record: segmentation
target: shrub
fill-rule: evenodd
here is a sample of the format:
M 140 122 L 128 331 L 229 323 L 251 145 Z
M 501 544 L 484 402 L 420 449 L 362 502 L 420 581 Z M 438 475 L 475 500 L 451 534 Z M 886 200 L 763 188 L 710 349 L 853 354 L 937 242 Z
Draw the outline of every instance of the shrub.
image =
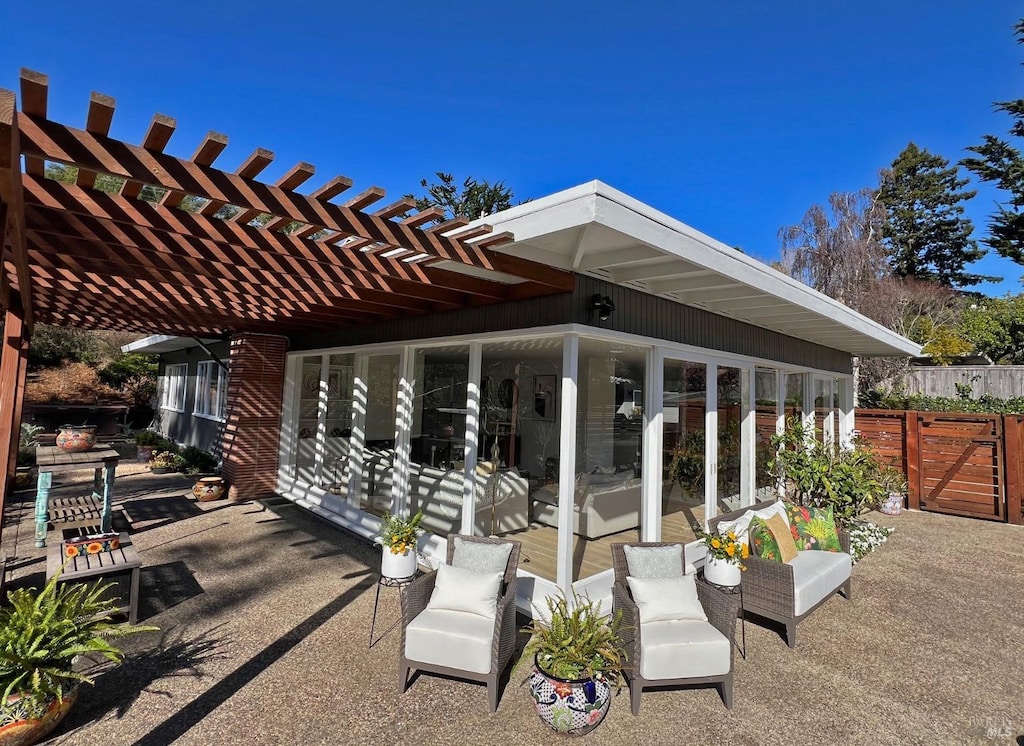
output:
M 184 447 L 179 453 L 183 460 L 182 471 L 189 476 L 205 472 L 211 472 L 216 469 L 218 462 L 217 458 L 211 453 L 192 445 Z
M 59 368 L 51 368 L 40 371 L 36 379 L 25 386 L 25 397 L 28 401 L 49 402 L 98 403 L 121 400 L 121 394 L 101 382 L 95 369 L 85 363 L 79 362 L 69 364 Z

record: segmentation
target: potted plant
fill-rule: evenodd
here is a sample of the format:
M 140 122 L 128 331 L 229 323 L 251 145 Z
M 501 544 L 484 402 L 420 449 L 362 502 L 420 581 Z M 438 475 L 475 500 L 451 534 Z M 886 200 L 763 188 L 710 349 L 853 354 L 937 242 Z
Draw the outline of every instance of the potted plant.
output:
M 417 567 L 417 557 L 416 550 L 418 537 L 424 532 L 419 526 L 423 516 L 422 510 L 408 520 L 385 512 L 377 541 L 383 548 L 381 570 L 382 577 L 394 579 L 406 579 L 415 575 Z
M 166 450 L 161 448 L 166 442 L 164 438 L 154 431 L 146 429 L 134 432 L 133 438 L 138 448 L 138 453 L 137 458 L 139 462 L 147 462 L 152 460 L 154 453 L 159 450 Z
M 184 462 L 184 460 L 179 454 L 169 451 L 160 451 L 154 455 L 151 465 L 151 471 L 156 474 L 170 473 L 178 471 Z
M 621 689 L 622 671 L 626 654 L 619 637 L 620 614 L 610 617 L 602 615 L 600 603 L 574 593 L 571 605 L 564 596 L 547 598 L 547 618 L 537 619 L 523 629 L 532 636 L 524 652 L 533 656 L 534 666 L 528 678 L 538 716 L 554 731 L 570 735 L 583 735 L 595 729 L 605 717 L 610 706 L 611 686 Z
M 706 547 L 706 555 L 704 571 L 704 577 L 710 583 L 721 586 L 734 586 L 739 584 L 741 580 L 741 571 L 746 568 L 742 565 L 742 560 L 749 557 L 749 547 L 747 543 L 739 541 L 735 532 L 731 530 L 724 533 L 718 532 L 706 532 L 697 527 L 695 531 Z
M 157 627 L 112 623 L 106 618 L 118 603 L 107 594 L 111 584 L 57 584 L 61 573 L 57 573 L 39 593 L 34 589 L 19 589 L 8 593 L 8 605 L 0 608 L 0 743 L 34 744 L 41 740 L 57 725 L 74 703 L 79 684 L 93 684 L 93 678 L 75 670 L 75 661 L 81 655 L 98 654 L 115 663 L 121 663 L 123 652 L 110 643 L 111 639 L 143 631 L 155 631 Z
M 882 468 L 878 480 L 884 497 L 879 508 L 880 512 L 890 515 L 897 515 L 901 513 L 908 490 L 908 483 L 906 477 L 898 470 L 890 466 Z
M 97 438 L 97 425 L 73 425 L 67 424 L 60 427 L 55 441 L 58 448 L 68 453 L 76 453 L 90 450 L 95 446 Z
M 219 499 L 225 495 L 226 489 L 224 479 L 216 474 L 218 463 L 215 455 L 191 444 L 180 451 L 182 462 L 181 470 L 184 474 L 197 478 L 191 492 L 198 501 L 211 501 Z

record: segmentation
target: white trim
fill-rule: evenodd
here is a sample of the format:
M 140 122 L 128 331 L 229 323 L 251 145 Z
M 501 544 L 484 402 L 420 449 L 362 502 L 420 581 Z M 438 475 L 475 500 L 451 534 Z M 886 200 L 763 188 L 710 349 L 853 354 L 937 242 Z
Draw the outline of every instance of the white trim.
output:
M 461 533 L 468 535 L 474 534 L 474 528 L 476 501 L 476 482 L 475 478 L 479 443 L 481 378 L 482 372 L 482 342 L 472 342 L 469 346 L 469 363 L 467 387 L 467 405 L 464 456 L 464 478 L 463 509 L 461 523 Z
M 568 596 L 572 594 L 573 521 L 576 460 L 576 426 L 579 338 L 577 334 L 567 334 L 562 341 L 561 402 L 560 414 L 558 516 L 556 564 L 556 585 Z
M 186 413 L 188 382 L 188 363 L 175 363 L 165 365 L 161 390 L 161 396 L 160 409 L 180 413 Z M 170 401 L 173 392 L 175 399 L 180 400 L 180 404 Z
M 197 362 L 195 379 L 192 416 L 199 418 L 220 422 L 226 422 L 226 412 L 228 381 L 228 371 L 214 360 L 202 360 Z M 212 380 L 211 371 L 216 375 L 216 386 L 212 401 L 209 401 Z M 211 411 L 198 411 L 201 404 Z
M 365 428 L 368 393 L 368 368 L 369 354 L 355 353 L 354 360 L 352 402 L 352 434 L 350 438 L 349 457 L 349 472 L 347 502 L 354 508 L 360 509 L 365 447 Z
M 660 541 L 661 533 L 663 478 L 663 455 L 664 359 L 663 349 L 651 347 L 646 355 L 647 369 L 645 378 L 644 407 L 645 426 L 643 436 L 642 479 L 642 508 L 641 541 Z
M 741 403 L 742 419 L 740 427 L 741 451 L 741 489 L 740 500 L 741 506 L 750 506 L 755 502 L 756 486 L 756 381 L 757 369 L 755 365 L 741 369 Z M 746 396 L 742 397 L 744 392 Z
M 717 390 L 718 366 L 715 361 L 711 361 L 706 367 L 705 398 L 705 497 L 705 510 L 704 529 L 708 530 L 708 521 L 718 515 L 717 506 L 718 486 L 717 482 L 718 466 L 718 401 Z

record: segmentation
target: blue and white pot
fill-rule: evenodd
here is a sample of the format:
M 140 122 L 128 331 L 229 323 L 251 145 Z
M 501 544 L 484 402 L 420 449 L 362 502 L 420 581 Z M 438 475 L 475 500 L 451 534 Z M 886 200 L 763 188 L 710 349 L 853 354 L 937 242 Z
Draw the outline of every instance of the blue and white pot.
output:
M 535 656 L 534 667 L 529 679 L 531 695 L 537 712 L 543 722 L 556 732 L 574 736 L 587 734 L 595 729 L 605 717 L 610 707 L 611 689 L 607 682 L 602 679 L 591 679 L 571 680 L 558 678 L 543 672 Z

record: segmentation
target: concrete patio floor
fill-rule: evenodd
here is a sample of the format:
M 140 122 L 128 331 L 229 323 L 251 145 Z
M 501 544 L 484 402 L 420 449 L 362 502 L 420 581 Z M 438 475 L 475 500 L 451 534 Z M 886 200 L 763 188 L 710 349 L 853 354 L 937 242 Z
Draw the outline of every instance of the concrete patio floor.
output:
M 133 519 L 133 538 L 143 560 L 140 620 L 162 629 L 126 640 L 129 657 L 122 667 L 100 674 L 94 687 L 84 687 L 73 710 L 48 743 L 107 743 L 127 746 L 251 744 L 544 744 L 559 740 L 539 723 L 522 680 L 528 666 L 518 665 L 494 715 L 489 715 L 483 686 L 429 676 L 420 676 L 403 696 L 396 693 L 398 630 L 367 648 L 379 556 L 372 546 L 287 503 L 195 503 L 188 494 L 191 481 L 181 476 L 119 475 L 115 497 Z M 747 660 L 736 658 L 734 710 L 726 711 L 714 689 L 645 691 L 640 717 L 630 715 L 627 690 L 614 700 L 607 721 L 586 740 L 596 744 L 779 744 L 783 743 L 916 744 L 1015 743 L 1024 732 L 1024 529 L 927 513 L 905 513 L 897 519 L 875 514 L 874 521 L 898 528 L 887 543 L 855 567 L 852 603 L 836 596 L 799 627 L 798 648 L 790 650 L 775 629 L 746 624 Z M 9 505 L 4 552 L 18 539 L 12 585 L 42 584 L 45 561 L 31 543 L 32 493 L 19 493 Z M 386 623 L 398 617 L 397 591 L 382 588 L 381 617 Z

